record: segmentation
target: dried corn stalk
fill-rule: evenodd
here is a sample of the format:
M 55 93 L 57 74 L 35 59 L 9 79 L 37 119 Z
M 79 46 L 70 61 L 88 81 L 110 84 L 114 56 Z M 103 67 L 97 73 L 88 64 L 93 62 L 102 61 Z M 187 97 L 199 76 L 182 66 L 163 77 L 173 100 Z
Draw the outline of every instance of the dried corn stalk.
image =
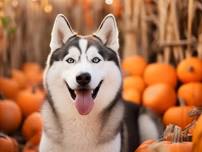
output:
M 146 12 L 145 1 L 141 0 L 134 0 L 136 1 L 130 0 L 125 0 L 124 3 L 125 7 L 124 14 L 124 19 L 123 17 L 124 23 L 122 28 L 124 31 L 124 43 L 125 41 L 124 48 L 124 56 L 128 56 L 132 54 L 139 54 L 144 55 L 145 58 L 149 57 L 148 56 L 148 35 L 147 37 L 148 31 L 147 16 Z
M 158 6 L 159 12 L 159 42 L 160 46 L 164 48 L 163 51 L 163 55 L 162 57 L 160 53 L 158 59 L 162 62 L 164 62 L 169 63 L 171 59 L 171 55 L 173 54 L 175 59 L 175 61 L 179 62 L 183 57 L 182 48 L 180 45 L 180 35 L 178 22 L 177 5 L 177 0 L 159 0 Z M 177 44 L 178 45 L 173 45 L 173 44 Z

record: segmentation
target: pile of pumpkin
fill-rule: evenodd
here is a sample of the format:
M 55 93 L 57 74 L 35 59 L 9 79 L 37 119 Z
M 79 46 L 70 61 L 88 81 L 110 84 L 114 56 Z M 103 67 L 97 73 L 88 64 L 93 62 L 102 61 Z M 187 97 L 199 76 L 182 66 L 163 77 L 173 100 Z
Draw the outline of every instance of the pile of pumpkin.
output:
M 192 136 L 193 132 L 195 132 L 194 138 L 196 142 L 196 135 L 198 144 L 194 144 L 200 146 L 200 150 L 194 152 L 202 152 L 202 122 L 198 123 L 198 127 L 199 129 L 195 129 L 197 123 L 199 112 L 194 112 L 198 115 L 193 115 L 191 116 L 187 114 L 192 112 L 194 107 L 200 111 L 202 104 L 202 60 L 196 57 L 187 58 L 183 60 L 175 67 L 169 64 L 163 63 L 154 63 L 148 64 L 142 57 L 138 56 L 132 56 L 124 59 L 122 64 L 124 77 L 123 84 L 123 98 L 127 101 L 131 102 L 147 107 L 153 111 L 162 118 L 163 123 L 167 126 L 167 125 L 171 124 L 175 125 L 179 127 L 183 130 L 189 130 L 186 132 L 186 136 Z M 153 140 L 152 142 L 145 143 L 148 144 L 154 144 Z M 137 152 L 142 152 L 144 151 L 137 150 Z M 150 152 L 149 150 L 143 152 Z M 178 152 L 184 151 L 182 150 Z M 173 143 L 172 141 L 169 142 Z
M 43 124 L 41 114 L 40 116 L 39 110 L 45 98 L 45 94 L 42 88 L 42 76 L 43 70 L 38 64 L 34 63 L 25 63 L 21 70 L 15 69 L 8 70 L 8 69 L 4 72 L 3 76 L 0 76 L 0 152 L 17 152 L 21 151 L 26 152 L 37 152 L 38 146 L 40 141 L 42 129 Z

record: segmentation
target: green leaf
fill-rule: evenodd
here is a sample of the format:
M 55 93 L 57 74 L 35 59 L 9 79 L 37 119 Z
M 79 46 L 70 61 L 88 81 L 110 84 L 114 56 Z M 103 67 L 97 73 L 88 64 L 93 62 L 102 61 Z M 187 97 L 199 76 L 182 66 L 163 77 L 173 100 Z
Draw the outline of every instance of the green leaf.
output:
M 10 19 L 8 16 L 3 17 L 1 18 L 1 22 L 4 28 L 7 28 L 10 23 L 11 20 Z

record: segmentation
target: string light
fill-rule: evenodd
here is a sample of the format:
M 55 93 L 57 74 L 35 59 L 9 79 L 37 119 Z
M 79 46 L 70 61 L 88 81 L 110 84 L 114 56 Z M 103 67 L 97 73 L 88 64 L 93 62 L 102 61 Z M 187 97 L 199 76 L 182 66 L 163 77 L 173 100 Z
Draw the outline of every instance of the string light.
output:
M 53 9 L 52 3 L 51 5 L 49 2 L 49 0 L 31 0 L 31 2 L 36 3 L 40 5 L 41 5 L 42 10 L 46 13 L 51 13 Z M 4 16 L 4 12 L 3 8 L 5 4 L 5 2 L 10 2 L 10 3 L 13 8 L 17 8 L 19 5 L 19 0 L 0 0 L 0 16 Z
M 0 8 L 3 8 L 4 2 L 2 1 L 0 1 Z
M 105 0 L 105 3 L 109 5 L 111 5 L 113 2 L 113 0 Z
M 12 1 L 12 5 L 15 9 L 17 7 L 19 3 L 18 0 L 14 0 Z
M 45 13 L 49 13 L 52 12 L 53 7 L 52 6 L 51 4 L 48 4 L 44 6 L 44 11 Z

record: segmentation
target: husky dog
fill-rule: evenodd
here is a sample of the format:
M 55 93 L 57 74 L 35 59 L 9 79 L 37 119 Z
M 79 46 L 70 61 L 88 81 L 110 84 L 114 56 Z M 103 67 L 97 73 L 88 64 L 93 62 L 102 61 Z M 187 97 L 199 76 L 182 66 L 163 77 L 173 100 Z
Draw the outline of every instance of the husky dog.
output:
M 118 51 L 119 47 L 118 31 L 116 22 L 114 16 L 110 14 L 105 17 L 98 29 L 94 34 L 86 36 L 77 35 L 72 29 L 67 19 L 63 15 L 59 14 L 56 18 L 52 31 L 50 45 L 51 51 L 48 57 L 47 64 L 44 76 L 44 85 L 48 95 L 47 100 L 42 108 L 42 115 L 44 119 L 44 128 L 40 145 L 40 152 L 133 152 L 138 145 L 141 139 L 150 138 L 158 138 L 158 133 L 156 125 L 151 117 L 145 114 L 140 115 L 140 108 L 134 105 L 125 104 L 121 99 L 122 77 L 120 66 L 120 60 Z

